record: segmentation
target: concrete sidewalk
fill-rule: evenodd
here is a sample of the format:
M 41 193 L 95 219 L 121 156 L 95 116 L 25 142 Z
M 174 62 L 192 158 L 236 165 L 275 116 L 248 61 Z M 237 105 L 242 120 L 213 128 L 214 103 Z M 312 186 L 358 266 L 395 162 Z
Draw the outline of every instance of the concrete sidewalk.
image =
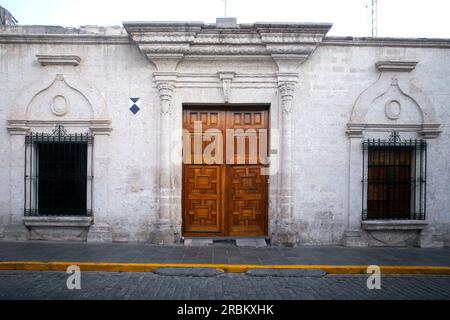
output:
M 103 263 L 140 264 L 194 264 L 247 265 L 264 265 L 292 266 L 296 265 L 309 266 L 323 265 L 338 266 L 366 266 L 370 265 L 389 266 L 421 266 L 450 267 L 450 249 L 446 248 L 352 248 L 337 246 L 302 246 L 294 248 L 274 247 L 259 248 L 239 247 L 229 244 L 221 244 L 205 247 L 169 246 L 159 246 L 147 244 L 108 244 L 45 242 L 6 242 L 0 241 L 0 262 L 70 262 Z

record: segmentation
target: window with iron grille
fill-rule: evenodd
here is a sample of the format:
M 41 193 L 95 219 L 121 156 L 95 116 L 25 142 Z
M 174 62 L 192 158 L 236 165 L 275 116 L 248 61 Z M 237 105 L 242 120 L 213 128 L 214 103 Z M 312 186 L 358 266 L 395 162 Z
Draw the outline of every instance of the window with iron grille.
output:
M 25 216 L 92 216 L 92 152 L 93 138 L 89 133 L 79 134 L 68 134 L 62 125 L 58 125 L 51 134 L 43 133 L 30 133 L 26 136 L 25 151 Z
M 427 146 L 425 140 L 402 140 L 397 132 L 393 132 L 388 140 L 370 139 L 363 142 L 363 204 L 363 220 L 424 220 L 426 211 L 426 174 Z

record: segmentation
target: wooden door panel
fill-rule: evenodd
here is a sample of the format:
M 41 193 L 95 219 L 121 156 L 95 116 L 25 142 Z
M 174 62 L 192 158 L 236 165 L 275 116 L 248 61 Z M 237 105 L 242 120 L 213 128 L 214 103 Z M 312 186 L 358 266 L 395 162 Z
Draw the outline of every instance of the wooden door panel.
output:
M 227 112 L 227 129 L 231 129 L 233 131 L 227 131 L 227 142 L 231 142 L 229 146 L 228 146 L 232 152 L 228 151 L 227 158 L 227 164 L 267 164 L 268 146 L 268 110 L 247 111 L 243 110 L 232 110 Z M 261 137 L 266 137 L 265 141 L 260 140 Z M 266 148 L 261 149 L 264 145 Z M 262 154 L 264 158 L 261 157 Z
M 185 192 L 184 203 L 184 224 L 185 232 L 223 233 L 223 218 L 222 209 L 223 205 L 222 194 L 222 172 L 223 168 L 220 166 L 205 165 L 197 166 L 193 165 L 191 166 L 185 166 L 184 171 L 184 188 Z
M 267 204 L 267 176 L 261 176 L 261 166 L 249 166 L 245 165 L 239 166 L 228 166 L 228 211 L 229 215 L 228 219 L 230 236 L 262 236 L 266 234 Z
M 198 121 L 202 123 L 203 132 L 208 129 L 215 128 L 223 129 L 225 125 L 225 119 L 223 111 L 211 110 L 213 111 L 207 110 L 184 110 L 184 128 L 192 132 L 194 131 L 195 122 Z
M 184 128 L 190 133 L 182 138 L 185 139 L 183 147 L 185 164 L 224 164 L 224 149 L 225 145 L 223 140 L 224 136 L 225 120 L 225 113 L 222 111 L 210 110 L 185 110 L 183 123 Z M 201 127 L 202 131 L 195 134 L 195 122 L 201 122 Z M 203 157 L 206 153 L 207 157 Z

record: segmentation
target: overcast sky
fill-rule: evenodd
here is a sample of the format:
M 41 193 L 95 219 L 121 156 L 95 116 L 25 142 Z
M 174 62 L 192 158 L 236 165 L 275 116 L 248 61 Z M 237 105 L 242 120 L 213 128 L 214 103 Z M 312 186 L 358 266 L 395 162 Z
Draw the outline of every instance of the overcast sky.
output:
M 194 21 L 215 22 L 215 18 L 224 15 L 224 0 L 0 0 L 0 5 L 6 8 L 18 19 L 20 24 L 37 24 L 70 26 L 89 25 L 119 25 L 123 21 Z M 371 0 L 228 0 L 228 16 L 238 17 L 238 23 L 267 22 L 332 22 L 333 27 L 328 35 L 351 36 L 371 36 Z M 450 38 L 450 0 L 378 0 L 378 36 L 409 37 L 437 37 Z

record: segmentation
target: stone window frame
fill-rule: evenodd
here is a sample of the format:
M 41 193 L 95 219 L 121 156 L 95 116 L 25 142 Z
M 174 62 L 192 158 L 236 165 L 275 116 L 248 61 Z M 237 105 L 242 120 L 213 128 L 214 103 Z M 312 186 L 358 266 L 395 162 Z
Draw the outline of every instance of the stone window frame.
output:
M 426 220 L 426 183 L 427 161 L 426 157 L 427 151 L 427 142 L 422 139 L 409 139 L 402 140 L 398 131 L 392 131 L 387 139 L 367 139 L 362 142 L 363 165 L 362 172 L 362 221 L 373 221 L 404 220 L 421 221 Z M 371 147 L 375 147 L 388 148 L 400 150 L 407 148 L 411 151 L 411 180 L 409 185 L 411 189 L 410 207 L 409 218 L 391 217 L 387 216 L 375 217 L 368 217 L 369 187 L 369 160 Z
M 362 152 L 363 142 L 367 138 L 384 139 L 393 131 L 398 131 L 407 139 L 423 139 L 431 146 L 434 139 L 438 138 L 441 133 L 440 129 L 441 125 L 438 121 L 433 103 L 422 90 L 413 84 L 410 74 L 416 67 L 419 61 L 382 60 L 375 63 L 375 67 L 380 74 L 377 80 L 359 95 L 354 105 L 346 132 L 349 140 L 348 212 L 343 241 L 345 246 L 366 246 L 368 242 L 367 233 L 385 231 L 385 238 L 389 238 L 388 233 L 394 234 L 399 231 L 420 231 L 428 225 L 429 216 L 423 221 L 411 220 L 369 221 L 363 221 L 362 216 L 363 207 L 361 197 L 363 187 L 361 182 L 362 178 L 363 158 Z M 369 108 L 373 102 L 387 92 L 389 86 L 397 86 L 401 95 L 410 99 L 417 105 L 422 118 L 420 123 L 405 124 L 399 123 L 370 123 L 366 119 Z M 393 245 L 387 240 L 382 240 L 384 244 Z M 386 112 L 386 117 L 393 120 L 390 114 Z
M 62 212 L 53 217 L 91 217 L 93 214 L 92 206 L 93 200 L 93 160 L 94 138 L 90 132 L 84 132 L 69 133 L 62 125 L 58 124 L 51 132 L 29 132 L 25 137 L 25 167 L 24 178 L 25 182 L 24 217 L 52 217 L 52 215 L 42 214 L 37 213 L 39 203 L 37 186 L 33 181 L 33 177 L 37 174 L 39 160 L 39 156 L 37 150 L 37 142 L 52 143 L 63 142 L 63 140 L 69 142 L 75 142 L 86 143 L 86 177 L 87 181 L 86 192 L 86 214 L 70 214 Z
M 102 235 L 107 230 L 107 238 L 111 238 L 110 226 L 106 223 L 108 214 L 107 203 L 107 182 L 105 178 L 108 170 L 101 165 L 103 159 L 109 157 L 109 136 L 112 130 L 111 121 L 108 112 L 106 100 L 94 85 L 83 80 L 78 73 L 61 71 L 68 71 L 67 64 L 71 68 L 78 65 L 82 60 L 78 56 L 52 55 L 44 56 L 54 62 L 50 64 L 42 63 L 42 55 L 37 55 L 38 60 L 44 68 L 58 68 L 53 72 L 49 69 L 44 69 L 38 80 L 24 86 L 14 101 L 13 111 L 7 120 L 7 129 L 10 135 L 11 145 L 11 157 L 16 160 L 11 169 L 11 190 L 20 195 L 11 200 L 10 218 L 11 223 L 8 228 L 12 230 L 15 239 L 28 239 L 29 229 L 34 228 L 42 228 L 53 227 L 89 229 L 89 235 L 92 230 L 101 229 Z M 25 137 L 29 132 L 44 131 L 50 132 L 58 124 L 75 131 L 88 132 L 92 135 L 96 142 L 95 151 L 92 147 L 93 161 L 92 159 L 93 173 L 97 178 L 92 183 L 92 196 L 93 208 L 91 217 L 24 217 L 24 177 L 25 155 L 23 151 L 25 147 Z M 37 119 L 30 116 L 29 107 L 34 97 L 49 88 L 56 81 L 64 81 L 67 87 L 80 93 L 87 101 L 92 109 L 92 116 L 88 119 L 80 119 L 68 120 L 64 118 L 64 114 L 59 115 L 52 110 L 60 119 Z

